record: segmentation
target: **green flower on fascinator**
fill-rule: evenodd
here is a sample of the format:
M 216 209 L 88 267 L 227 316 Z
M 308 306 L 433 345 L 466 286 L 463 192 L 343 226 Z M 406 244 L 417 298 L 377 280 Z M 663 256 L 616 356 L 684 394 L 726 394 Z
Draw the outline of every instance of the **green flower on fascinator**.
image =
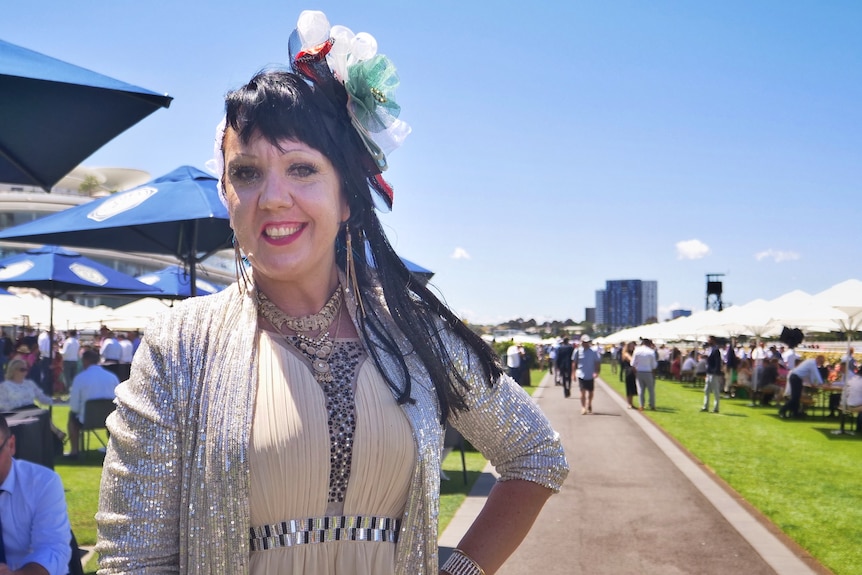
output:
M 387 57 L 377 53 L 377 40 L 366 32 L 355 33 L 345 26 L 331 25 L 323 12 L 306 10 L 301 13 L 289 43 L 292 65 L 312 81 L 316 81 L 317 73 L 315 66 L 326 63 L 332 76 L 343 84 L 348 96 L 347 111 L 353 126 L 374 163 L 376 171 L 368 177 L 370 185 L 384 197 L 388 208 L 392 203 L 393 191 L 379 173 L 388 169 L 386 155 L 399 147 L 411 131 L 410 125 L 399 119 L 400 107 L 395 100 L 395 91 L 400 83 L 395 67 Z
M 377 133 L 388 129 L 397 118 L 400 112 L 400 107 L 395 100 L 395 91 L 399 84 L 399 80 L 395 67 L 386 56 L 378 54 L 370 59 L 348 66 L 348 79 L 345 83 L 345 87 L 350 95 L 352 112 L 358 122 L 370 133 Z

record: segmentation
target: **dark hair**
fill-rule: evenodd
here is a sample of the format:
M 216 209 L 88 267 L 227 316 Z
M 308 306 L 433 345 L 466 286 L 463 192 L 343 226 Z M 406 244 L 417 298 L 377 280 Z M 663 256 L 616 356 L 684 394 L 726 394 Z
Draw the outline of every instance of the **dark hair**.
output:
M 82 362 L 87 362 L 91 364 L 98 364 L 100 360 L 100 356 L 98 352 L 90 348 L 84 350 L 81 356 Z
M 4 415 L 0 415 L 0 441 L 6 440 L 11 434 L 11 430 L 6 419 Z
M 372 189 L 378 189 L 372 181 L 377 172 L 372 159 L 352 125 L 347 110 L 347 94 L 340 82 L 325 79 L 312 83 L 293 73 L 279 70 L 258 72 L 249 83 L 226 95 L 226 125 L 234 130 L 244 144 L 259 135 L 276 147 L 285 140 L 300 141 L 324 154 L 332 163 L 341 178 L 341 189 L 351 210 L 347 226 L 340 231 L 336 244 L 336 257 L 339 268 L 345 270 L 348 229 L 354 252 L 354 264 L 361 293 L 367 294 L 374 288 L 381 287 L 387 310 L 365 304 L 366 316 L 360 315 L 359 326 L 366 340 L 377 342 L 388 354 L 397 359 L 402 378 L 398 378 L 387 372 L 375 346 L 369 346 L 372 357 L 389 386 L 397 393 L 399 403 L 411 402 L 412 382 L 407 365 L 394 337 L 387 330 L 388 314 L 413 348 L 407 352 L 417 354 L 434 383 L 441 411 L 441 422 L 445 422 L 451 410 L 466 410 L 463 391 L 470 387 L 450 356 L 440 332 L 440 320 L 460 338 L 475 357 L 483 372 L 483 379 L 490 387 L 502 373 L 502 367 L 495 352 L 459 319 L 422 283 L 414 278 L 389 243 L 375 210 Z M 403 378 L 404 386 L 397 384 Z

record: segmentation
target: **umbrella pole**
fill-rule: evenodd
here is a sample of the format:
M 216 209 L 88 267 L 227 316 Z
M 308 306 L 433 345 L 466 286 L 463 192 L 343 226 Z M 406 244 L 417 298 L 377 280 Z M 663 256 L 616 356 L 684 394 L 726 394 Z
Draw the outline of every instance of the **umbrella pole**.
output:
M 194 219 L 192 233 L 190 239 L 189 266 L 190 264 L 190 292 L 192 297 L 197 296 L 196 273 L 197 260 L 196 253 L 196 241 L 198 230 L 198 221 Z
M 52 286 L 50 290 L 49 327 L 49 344 L 48 365 L 47 372 L 42 374 L 44 379 L 48 379 L 51 387 L 50 391 L 46 393 L 49 397 L 53 396 L 54 384 L 52 377 L 53 353 L 54 331 L 53 317 L 54 305 L 55 290 L 52 282 Z

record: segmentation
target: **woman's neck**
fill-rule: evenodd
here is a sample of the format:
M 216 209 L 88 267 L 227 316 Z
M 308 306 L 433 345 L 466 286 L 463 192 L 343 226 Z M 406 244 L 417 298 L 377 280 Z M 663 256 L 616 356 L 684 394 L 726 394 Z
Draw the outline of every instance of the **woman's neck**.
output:
M 254 278 L 257 289 L 263 291 L 267 298 L 286 314 L 293 317 L 301 317 L 318 313 L 323 308 L 338 286 L 338 273 L 334 270 L 328 277 L 292 282 L 275 281 L 269 278 Z

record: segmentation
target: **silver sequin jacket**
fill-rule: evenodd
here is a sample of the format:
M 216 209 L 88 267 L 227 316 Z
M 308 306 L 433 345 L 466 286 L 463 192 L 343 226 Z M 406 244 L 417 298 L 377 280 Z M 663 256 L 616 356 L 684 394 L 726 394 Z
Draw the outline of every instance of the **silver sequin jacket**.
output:
M 117 388 L 117 409 L 108 422 L 111 438 L 103 469 L 99 509 L 97 550 L 101 555 L 101 575 L 126 573 L 247 574 L 249 567 L 249 475 L 248 452 L 257 380 L 257 313 L 253 291 L 241 290 L 235 284 L 217 295 L 188 299 L 151 323 L 135 356 L 130 379 Z M 463 343 L 451 333 L 443 333 L 459 369 L 463 369 L 472 388 L 467 398 L 470 409 L 451 418 L 451 424 L 493 464 L 503 480 L 526 479 L 558 491 L 569 469 L 558 437 L 531 399 L 506 375 L 492 389 L 483 382 Z M 413 380 L 414 403 L 402 407 L 412 426 L 417 455 L 396 555 L 396 574 L 437 574 L 437 525 L 440 457 L 443 434 L 439 421 L 439 407 L 430 379 L 414 353 L 404 352 Z M 348 295 L 346 300 L 355 319 L 354 299 Z M 365 305 L 381 303 L 363 295 Z M 395 365 L 384 356 L 384 369 Z

